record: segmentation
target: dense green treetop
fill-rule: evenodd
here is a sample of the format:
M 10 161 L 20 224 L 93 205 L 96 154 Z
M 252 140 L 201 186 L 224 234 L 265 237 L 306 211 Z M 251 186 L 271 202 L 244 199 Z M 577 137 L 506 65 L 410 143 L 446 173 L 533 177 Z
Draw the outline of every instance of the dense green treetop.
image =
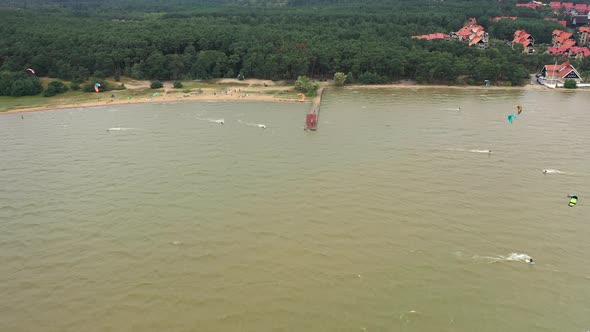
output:
M 336 72 L 349 73 L 353 77 L 370 82 L 386 82 L 402 79 L 414 79 L 424 83 L 459 83 L 460 79 L 479 85 L 483 80 L 502 81 L 517 84 L 547 63 L 554 63 L 554 57 L 546 54 L 531 56 L 522 55 L 503 40 L 511 40 L 515 29 L 526 29 L 541 43 L 548 42 L 557 23 L 544 21 L 541 17 L 551 15 L 547 11 L 515 7 L 515 1 L 464 0 L 292 0 L 52 0 L 5 0 L 0 7 L 0 72 L 16 72 L 33 67 L 39 76 L 84 80 L 92 76 L 101 78 L 120 75 L 143 79 L 174 80 L 194 78 L 235 77 L 240 73 L 248 77 L 275 79 L 294 79 L 302 75 L 318 78 L 332 78 Z M 468 17 L 474 17 L 491 32 L 492 46 L 484 50 L 454 41 L 429 41 L 412 39 L 411 35 L 457 31 Z M 501 15 L 517 15 L 522 18 L 490 23 L 489 18 Z M 580 70 L 589 70 L 585 61 Z

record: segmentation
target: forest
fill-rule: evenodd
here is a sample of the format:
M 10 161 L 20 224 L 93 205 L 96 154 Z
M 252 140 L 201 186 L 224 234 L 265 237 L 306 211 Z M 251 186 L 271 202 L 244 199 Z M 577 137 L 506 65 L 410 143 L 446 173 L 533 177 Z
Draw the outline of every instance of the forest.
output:
M 481 84 L 486 80 L 505 85 L 518 85 L 528 82 L 529 74 L 539 71 L 543 65 L 555 62 L 555 56 L 538 52 L 534 55 L 522 55 L 518 47 L 512 48 L 509 42 L 515 29 L 525 29 L 534 35 L 538 43 L 550 43 L 552 30 L 560 27 L 557 23 L 542 20 L 551 13 L 516 7 L 514 1 L 462 0 L 372 0 L 365 1 L 337 0 L 83 0 L 6 0 L 0 6 L 0 95 L 24 95 L 40 93 L 36 76 L 45 76 L 82 83 L 88 79 L 125 76 L 137 79 L 163 80 L 200 79 L 242 76 L 278 80 L 293 80 L 302 75 L 321 80 L 332 78 L 335 72 L 347 73 L 349 82 L 365 84 L 393 82 L 408 78 L 424 84 Z M 491 40 L 489 48 L 479 49 L 457 41 L 431 41 L 412 39 L 411 35 L 457 31 L 468 17 L 475 17 L 490 33 Z M 489 18 L 501 15 L 519 16 L 518 20 L 503 20 L 491 23 Z M 579 71 L 590 72 L 590 60 L 576 62 Z M 36 75 L 26 75 L 25 68 L 34 68 Z

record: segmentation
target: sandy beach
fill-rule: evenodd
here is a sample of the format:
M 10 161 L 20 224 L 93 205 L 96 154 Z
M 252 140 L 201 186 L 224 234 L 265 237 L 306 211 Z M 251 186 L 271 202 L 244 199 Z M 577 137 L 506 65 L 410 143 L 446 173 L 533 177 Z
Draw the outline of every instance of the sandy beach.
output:
M 163 89 L 149 89 L 150 81 L 129 81 L 125 82 L 126 89 L 106 91 L 99 94 L 87 93 L 81 95 L 83 100 L 70 98 L 66 95 L 47 98 L 47 104 L 36 106 L 17 107 L 1 112 L 0 114 L 7 114 L 25 112 L 33 112 L 73 108 L 131 104 L 179 102 L 188 101 L 227 101 L 244 100 L 278 102 L 302 102 L 291 84 L 287 85 L 283 82 L 275 82 L 268 80 L 258 80 L 254 79 L 241 81 L 234 79 L 220 79 L 206 82 L 203 87 L 184 89 L 173 89 L 172 82 L 165 82 Z
M 23 112 L 33 112 L 74 108 L 130 104 L 179 102 L 188 101 L 232 101 L 243 100 L 277 102 L 302 102 L 291 84 L 284 82 L 276 82 L 269 80 L 252 79 L 240 81 L 236 79 L 219 79 L 206 81 L 203 87 L 188 89 L 173 89 L 171 82 L 165 82 L 163 89 L 149 89 L 150 81 L 140 81 L 130 80 L 125 82 L 126 89 L 103 92 L 99 94 L 89 93 L 80 95 L 82 99 L 70 98 L 66 95 L 47 98 L 47 102 L 40 105 L 16 107 L 0 112 L 0 114 L 7 114 Z M 405 81 L 395 84 L 365 85 L 348 85 L 337 89 L 355 90 L 360 89 L 468 89 L 503 90 L 528 89 L 543 90 L 548 88 L 540 85 L 528 85 L 517 87 L 454 86 L 440 85 L 419 85 L 409 81 Z M 334 87 L 332 82 L 324 82 L 321 87 L 329 89 Z M 321 102 L 316 98 L 303 101 L 308 104 Z

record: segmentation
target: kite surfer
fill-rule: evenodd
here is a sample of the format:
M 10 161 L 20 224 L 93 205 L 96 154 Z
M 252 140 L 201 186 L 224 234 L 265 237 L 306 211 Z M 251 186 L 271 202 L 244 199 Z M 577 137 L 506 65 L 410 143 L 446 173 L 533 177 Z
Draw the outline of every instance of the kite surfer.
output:
M 573 207 L 577 204 L 578 198 L 576 195 L 571 195 L 571 194 L 567 196 L 570 198 L 570 202 L 568 204 L 569 207 Z

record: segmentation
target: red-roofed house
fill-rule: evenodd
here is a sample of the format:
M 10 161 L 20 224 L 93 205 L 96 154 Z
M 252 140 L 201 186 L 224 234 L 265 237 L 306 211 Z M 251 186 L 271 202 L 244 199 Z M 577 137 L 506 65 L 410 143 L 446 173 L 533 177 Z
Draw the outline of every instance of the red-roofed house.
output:
M 575 5 L 571 2 L 564 2 L 563 4 L 562 2 L 562 7 L 563 7 L 567 10 L 569 11 L 570 10 L 574 9 Z
M 456 32 L 451 32 L 451 37 L 457 39 L 461 41 L 469 41 L 469 46 L 476 45 L 482 48 L 486 47 L 489 40 L 489 35 L 482 26 L 478 24 L 475 18 L 469 18 L 464 24 L 462 28 Z
M 548 52 L 552 54 L 558 54 L 572 56 L 572 55 L 569 51 L 571 48 L 576 46 L 576 41 L 572 38 L 572 34 L 568 32 L 560 30 L 554 30 L 552 34 L 552 38 L 553 46 L 548 48 Z M 579 52 L 576 52 L 574 55 L 578 57 Z M 585 54 L 582 50 L 582 55 Z
M 567 21 L 563 20 L 560 20 L 557 22 L 565 28 L 567 24 Z
M 573 58 L 580 59 L 590 56 L 590 49 L 589 49 L 586 47 L 581 47 L 576 46 L 572 47 L 568 50 L 569 54 L 569 56 Z
M 550 2 L 549 5 L 552 9 L 554 11 L 559 11 L 559 8 L 560 10 L 562 6 L 561 2 Z
M 545 65 L 541 72 L 541 77 L 548 83 L 554 84 L 559 83 L 563 84 L 566 79 L 574 79 L 577 83 L 581 83 L 582 81 L 580 74 L 576 70 L 567 60 L 565 63 L 557 65 Z
M 586 4 L 575 4 L 574 6 L 574 10 L 579 14 L 584 14 L 588 13 L 588 5 Z
M 560 30 L 554 30 L 552 34 L 552 44 L 557 47 L 562 46 L 563 42 L 568 39 L 572 37 L 572 34 L 568 32 Z
M 573 47 L 577 45 L 576 41 L 572 39 L 567 39 L 560 45 L 557 46 L 559 47 L 568 48 Z
M 564 33 L 566 32 L 558 29 L 554 29 L 556 30 L 553 30 L 552 35 L 552 43 L 554 43 L 553 40 L 557 37 L 561 35 L 563 33 Z
M 514 34 L 514 38 L 512 42 L 512 47 L 516 43 L 523 45 L 523 53 L 529 54 L 533 54 L 534 52 L 534 38 L 528 33 L 524 30 L 517 30 Z
M 460 40 L 460 41 L 467 40 L 471 34 L 472 33 L 470 28 L 468 27 L 462 27 L 461 29 L 456 32 L 452 33 L 451 35 Z
M 579 45 L 584 45 L 588 44 L 590 32 L 590 27 L 581 27 L 578 29 L 579 35 Z
M 552 54 L 558 55 L 562 55 L 567 53 L 568 49 L 567 48 L 559 47 L 555 47 L 553 46 L 548 48 L 548 52 Z

